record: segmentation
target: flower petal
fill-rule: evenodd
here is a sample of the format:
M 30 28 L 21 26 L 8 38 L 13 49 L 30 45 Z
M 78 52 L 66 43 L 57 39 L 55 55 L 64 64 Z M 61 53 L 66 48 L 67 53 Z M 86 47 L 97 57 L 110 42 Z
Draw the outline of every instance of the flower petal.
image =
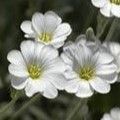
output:
M 65 69 L 66 71 L 66 66 L 62 60 L 58 57 L 58 58 L 52 60 L 47 62 L 44 64 L 44 68 L 46 69 L 45 74 L 52 73 L 64 73 Z
M 55 48 L 59 48 L 63 46 L 64 45 L 64 41 L 66 38 L 66 36 L 64 36 L 60 38 L 56 38 L 52 40 L 50 44 L 54 46 Z
M 61 56 L 62 60 L 66 63 L 65 64 L 72 66 L 73 62 L 69 57 L 68 59 L 68 56 L 64 53 L 62 53 Z
M 32 58 L 33 58 L 35 50 L 35 42 L 28 40 L 27 41 L 23 41 L 20 46 L 21 50 L 22 53 L 24 58 L 25 58 L 26 61 L 28 64 L 31 59 Z
M 77 92 L 76 95 L 78 97 L 84 98 L 92 96 L 94 92 L 92 88 L 90 87 L 89 82 L 85 81 L 86 80 L 81 80 L 79 83 L 79 87 Z
M 120 6 L 118 5 L 112 4 L 112 6 L 111 11 L 114 16 L 119 17 L 120 17 Z
M 100 93 L 108 93 L 110 90 L 110 86 L 106 81 L 101 79 L 102 78 L 97 77 L 94 79 L 89 81 L 90 85 L 94 88 L 92 89 L 96 89 L 94 90 Z
M 27 77 L 29 75 L 27 70 L 26 66 L 17 66 L 13 64 L 10 64 L 8 68 L 9 72 L 13 75 L 19 77 Z
M 113 108 L 110 113 L 111 113 L 111 117 L 115 120 L 119 120 L 120 118 L 120 108 Z
M 51 83 L 52 84 L 57 88 L 57 89 L 62 90 L 65 88 L 67 81 L 63 75 L 58 73 L 59 74 L 53 73 L 51 74 L 49 74 L 44 77 L 48 77 L 47 78 Z
M 112 7 L 110 2 L 109 2 L 103 6 L 100 10 L 100 11 L 104 16 L 108 17 L 112 17 L 113 15 L 111 12 L 111 7 Z
M 13 50 L 9 52 L 7 56 L 7 58 L 9 61 L 10 62 L 13 64 L 18 65 L 23 65 L 21 66 L 25 65 L 25 63 L 22 55 L 20 51 L 16 50 Z
M 107 2 L 107 0 L 91 0 L 93 5 L 100 8 L 104 6 Z
M 112 83 L 111 84 L 116 82 L 118 78 L 118 75 L 115 71 L 114 73 L 106 75 L 99 75 L 99 77 L 103 79 L 104 81 L 105 79 L 108 83 Z
M 111 63 L 112 64 L 105 65 L 97 66 L 96 70 L 96 74 L 99 75 L 106 75 L 111 74 L 117 71 L 117 66 L 115 64 Z
M 87 35 L 80 35 L 76 38 L 75 42 L 78 46 L 81 45 L 79 46 L 83 45 L 86 45 L 87 41 L 88 43 L 86 36 Z
M 32 24 L 33 28 L 37 33 L 38 35 L 44 31 L 44 23 L 45 25 L 44 20 L 44 15 L 38 12 L 36 12 L 32 17 Z
M 31 21 L 23 21 L 20 27 L 23 32 L 27 34 L 33 34 L 34 31 L 32 29 L 32 25 Z
M 56 30 L 54 34 L 54 39 L 57 38 L 62 38 L 60 37 L 71 35 L 69 34 L 73 31 L 72 30 L 69 24 L 67 23 L 63 23 L 59 25 Z
M 46 82 L 46 86 L 45 84 L 46 88 L 45 86 L 43 93 L 43 96 L 47 98 L 52 99 L 56 97 L 57 97 L 58 93 L 58 92 L 54 85 L 53 86 L 50 82 Z
M 58 51 L 54 48 L 52 47 L 54 46 L 52 46 L 48 45 L 50 46 L 45 46 L 43 47 L 39 56 L 39 58 L 43 64 L 45 64 L 49 63 L 49 62 L 57 57 L 58 57 Z
M 44 46 L 45 45 L 40 42 L 38 42 L 36 41 L 35 43 L 34 56 L 37 58 L 35 59 L 39 61 L 37 61 L 39 64 L 40 60 L 40 58 L 39 60 L 40 56 L 40 55 Z
M 16 77 L 11 75 L 10 79 L 11 77 L 11 83 L 12 87 L 18 90 L 20 90 L 24 89 L 27 83 L 27 82 L 26 78 L 22 78 Z
M 79 81 L 76 79 L 72 80 L 68 80 L 68 81 L 66 85 L 65 90 L 69 93 L 76 93 L 78 90 L 79 85 Z
M 44 14 L 45 22 L 45 31 L 49 33 L 53 33 L 57 27 L 62 21 L 60 17 L 55 13 L 51 11 L 49 11 Z
M 55 43 L 51 43 L 51 45 L 52 45 L 57 49 L 63 46 L 64 44 L 64 42 L 63 41 L 59 42 L 56 41 Z M 62 40 L 62 39 L 61 38 L 61 40 Z
M 34 95 L 34 94 L 40 92 L 41 94 L 44 90 L 45 86 L 45 82 L 42 80 L 33 80 L 30 78 L 28 78 L 27 82 L 28 80 L 28 82 L 25 88 L 25 92 L 28 97 L 30 97 Z
M 75 55 L 74 52 L 75 54 L 75 48 L 76 48 L 74 43 L 70 41 L 66 43 L 63 48 L 63 52 L 65 59 L 63 60 L 65 60 L 67 56 L 67 58 L 73 61 L 73 59 Z M 65 56 L 66 56 L 66 57 L 65 57 Z
M 68 79 L 74 79 L 78 77 L 78 76 L 75 71 L 71 70 L 66 70 L 64 73 L 65 77 Z
M 120 44 L 115 42 L 110 42 L 109 44 L 108 42 L 108 46 L 109 48 L 111 53 L 115 56 L 118 56 L 116 55 L 120 54 Z M 107 43 L 106 42 L 106 44 L 107 44 Z
M 100 120 L 113 120 L 109 114 L 107 113 L 105 114 L 104 114 L 103 118 Z
M 114 59 L 114 57 L 110 54 L 109 53 L 104 51 L 100 51 L 98 55 L 99 56 L 95 56 L 99 58 L 98 59 L 99 64 L 107 64 L 113 61 Z

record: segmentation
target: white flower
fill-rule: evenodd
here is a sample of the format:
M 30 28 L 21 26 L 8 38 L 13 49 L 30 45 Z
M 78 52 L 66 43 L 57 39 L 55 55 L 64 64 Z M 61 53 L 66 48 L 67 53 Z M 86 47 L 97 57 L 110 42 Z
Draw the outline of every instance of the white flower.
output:
M 116 42 L 104 42 L 103 44 L 114 57 L 116 62 L 116 64 L 118 67 L 117 71 L 119 74 L 120 70 L 120 44 Z
M 70 93 L 75 93 L 76 96 L 84 98 L 85 97 L 89 97 L 93 95 L 94 91 L 94 90 L 102 94 L 107 93 L 110 91 L 110 84 L 115 82 L 117 79 L 117 75 L 116 71 L 117 67 L 115 63 L 114 64 L 114 59 L 112 55 L 104 48 L 105 49 L 101 48 L 95 50 L 91 48 L 92 44 L 92 41 L 89 45 L 84 43 L 86 42 L 82 39 L 82 42 L 77 40 L 75 43 L 70 42 L 63 48 L 63 52 L 61 55 L 61 57 L 66 64 L 67 65 L 67 69 L 65 72 L 65 77 L 67 78 L 68 82 L 65 88 L 66 91 Z
M 64 45 L 64 41 L 65 41 L 68 35 L 70 35 L 70 34 L 72 30 L 69 24 L 67 23 L 62 23 L 62 19 L 55 13 L 51 11 L 46 12 L 44 15 L 42 13 L 36 12 L 32 17 L 32 21 L 25 21 L 21 24 L 21 28 L 24 33 L 25 33 L 25 37 L 28 38 L 35 38 L 35 40 L 36 40 L 43 43 L 47 45 L 49 44 L 55 46 L 53 47 L 58 48 Z
M 113 16 L 118 17 L 120 17 L 120 0 L 91 0 L 94 6 L 95 6 L 101 9 L 100 10 L 100 11 L 104 16 L 109 17 Z
M 110 112 L 110 114 L 106 113 L 104 114 L 102 119 L 100 120 L 120 120 L 120 108 L 113 108 Z
M 64 64 L 60 58 L 59 57 L 58 52 L 56 49 L 49 45 L 50 46 L 44 46 L 44 45 L 37 42 L 29 41 L 23 41 L 21 44 L 20 49 L 21 47 L 21 51 L 15 50 L 10 51 L 7 57 L 10 63 L 9 68 L 8 68 L 11 75 L 12 75 L 11 82 L 12 86 L 16 89 L 21 90 L 21 89 L 25 89 L 25 91 L 26 95 L 30 97 L 36 93 L 39 92 L 44 96 L 48 98 L 55 98 L 58 94 L 58 93 L 57 89 L 62 90 L 64 89 L 65 83 L 66 81 L 63 75 L 63 73 L 65 69 Z

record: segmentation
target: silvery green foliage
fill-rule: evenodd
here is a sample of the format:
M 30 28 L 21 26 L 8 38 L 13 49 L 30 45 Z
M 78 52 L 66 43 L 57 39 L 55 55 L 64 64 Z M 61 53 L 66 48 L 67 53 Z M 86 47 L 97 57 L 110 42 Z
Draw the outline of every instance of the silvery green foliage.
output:
M 7 67 L 8 63 L 6 57 L 7 53 L 14 48 L 18 49 L 21 42 L 24 38 L 24 35 L 20 29 L 20 25 L 23 20 L 30 20 L 32 16 L 36 11 L 43 12 L 43 13 L 49 10 L 55 11 L 58 15 L 62 17 L 63 21 L 70 23 L 73 30 L 72 34 L 71 34 L 67 40 L 75 40 L 76 36 L 84 33 L 88 27 L 92 27 L 94 29 L 95 35 L 100 38 L 101 41 L 107 40 L 110 41 L 114 41 L 119 42 L 120 38 L 120 33 L 119 35 L 120 27 L 120 20 L 118 19 L 112 20 L 115 18 L 106 18 L 99 14 L 99 10 L 92 5 L 90 0 L 53 0 L 1 0 L 0 3 L 0 64 L 0 83 L 2 83 L 0 89 L 0 108 L 9 102 L 11 98 L 10 93 L 11 89 L 10 88 L 10 80 L 8 74 Z M 64 120 L 69 113 L 73 108 L 79 99 L 73 95 L 66 94 L 65 92 L 60 93 L 60 95 L 55 99 L 51 101 L 44 98 L 40 98 L 19 115 L 19 120 Z M 86 105 L 79 111 L 78 111 L 74 117 L 74 120 L 79 120 L 83 119 L 80 115 L 83 113 L 84 119 L 85 120 L 99 120 L 105 112 L 110 110 L 114 106 L 120 106 L 120 100 L 119 96 L 120 90 L 120 86 L 118 82 L 112 86 L 112 90 L 109 94 L 105 95 L 101 95 L 97 94 L 92 97 L 88 102 L 87 110 Z M 29 99 L 24 96 L 24 91 L 22 96 L 15 105 L 15 106 L 11 108 L 4 114 L 0 118 L 1 120 L 5 120 L 10 118 L 23 104 L 23 103 L 28 101 Z M 116 25 L 111 24 L 113 23 L 117 23 Z M 105 28 L 103 32 L 103 27 Z

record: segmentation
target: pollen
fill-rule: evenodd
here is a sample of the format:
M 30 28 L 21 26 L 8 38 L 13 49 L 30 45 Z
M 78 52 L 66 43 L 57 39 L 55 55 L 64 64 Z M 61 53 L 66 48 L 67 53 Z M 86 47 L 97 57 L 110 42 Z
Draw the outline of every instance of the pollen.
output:
M 36 79 L 40 77 L 42 73 L 42 71 L 40 67 L 36 65 L 30 65 L 28 68 L 29 75 L 32 79 Z
M 39 37 L 40 40 L 46 43 L 49 43 L 52 39 L 52 35 L 48 33 L 42 33 Z
M 84 66 L 84 67 L 80 69 L 79 73 L 79 77 L 82 79 L 87 80 L 87 81 L 91 79 L 95 76 L 95 69 L 93 67 L 89 66 Z
M 120 5 L 120 0 L 110 0 L 111 3 L 118 5 Z

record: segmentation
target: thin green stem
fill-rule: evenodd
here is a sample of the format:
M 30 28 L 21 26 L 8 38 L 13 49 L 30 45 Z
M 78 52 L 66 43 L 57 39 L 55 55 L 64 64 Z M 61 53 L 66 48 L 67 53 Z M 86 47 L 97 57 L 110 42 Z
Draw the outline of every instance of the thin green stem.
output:
M 78 112 L 80 108 L 83 108 L 81 107 L 87 103 L 87 100 L 85 99 L 81 99 L 83 100 L 79 100 L 75 106 L 74 105 L 74 109 L 73 107 L 72 109 L 69 113 L 66 119 L 67 120 L 73 120 L 73 119 L 75 115 L 76 113 L 77 115 L 77 111 Z
M 96 36 L 98 38 L 100 38 L 103 34 L 105 31 L 105 30 L 107 27 L 111 19 L 109 19 L 100 14 L 100 13 L 99 11 L 97 18 L 97 27 L 96 31 L 97 29 Z
M 4 113 L 5 112 L 9 110 L 15 103 L 17 99 L 12 99 L 9 103 L 0 110 L 0 115 L 1 117 Z
M 24 104 L 23 105 L 16 113 L 12 115 L 10 120 L 13 120 L 23 113 L 27 108 L 37 100 L 39 99 L 40 95 L 38 94 L 33 97 L 28 101 Z
M 116 18 L 114 18 L 114 19 L 111 26 L 109 31 L 105 39 L 105 41 L 110 41 L 110 40 L 112 37 L 116 28 L 119 24 L 118 25 L 119 20 Z
M 0 109 L 0 113 L 1 119 L 5 114 L 3 113 L 7 112 L 10 108 L 12 108 L 20 96 L 19 91 L 17 91 L 11 88 L 11 96 L 12 100 L 2 108 Z

